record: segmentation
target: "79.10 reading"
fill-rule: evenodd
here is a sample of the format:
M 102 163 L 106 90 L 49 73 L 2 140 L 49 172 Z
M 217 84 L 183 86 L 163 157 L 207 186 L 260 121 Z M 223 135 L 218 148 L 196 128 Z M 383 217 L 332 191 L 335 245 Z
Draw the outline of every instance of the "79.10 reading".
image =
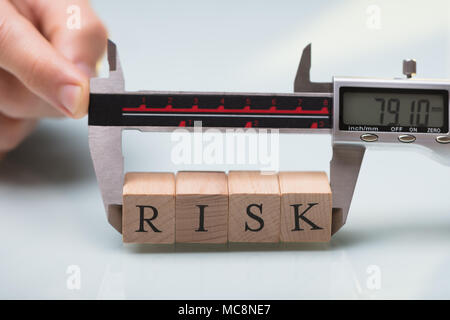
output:
M 430 119 L 431 105 L 428 99 L 413 100 L 408 106 L 402 106 L 400 99 L 396 98 L 391 98 L 387 100 L 383 98 L 374 98 L 380 105 L 379 123 L 383 126 L 395 126 L 399 125 L 403 126 L 420 127 L 430 127 Z M 401 113 L 403 113 L 403 122 L 400 118 Z M 409 123 L 405 123 L 406 118 Z M 406 111 L 408 114 L 405 118 Z

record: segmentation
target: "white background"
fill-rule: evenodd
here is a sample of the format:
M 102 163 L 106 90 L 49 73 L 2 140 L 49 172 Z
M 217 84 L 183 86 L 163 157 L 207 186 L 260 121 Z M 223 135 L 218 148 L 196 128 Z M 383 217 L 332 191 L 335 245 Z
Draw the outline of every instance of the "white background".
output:
M 316 298 L 450 298 L 450 169 L 407 147 L 386 151 L 368 150 L 347 224 L 328 244 L 312 244 L 219 248 L 180 246 L 171 249 L 146 246 L 124 246 L 118 233 L 110 227 L 106 220 L 89 153 L 87 135 L 87 120 L 45 120 L 25 143 L 0 163 L 0 298 L 170 298 L 187 299 L 226 298 L 285 299 Z M 419 77 L 450 78 L 449 25 L 449 8 L 446 1 L 230 1 L 119 1 L 95 0 L 93 5 L 110 30 L 110 37 L 118 44 L 128 89 L 263 92 L 290 92 L 301 51 L 309 42 L 313 42 L 313 80 L 330 81 L 333 75 L 395 77 L 401 76 L 401 61 L 405 58 L 417 58 Z M 171 143 L 169 134 L 144 134 L 130 133 L 123 138 L 127 170 L 171 171 L 200 168 L 196 166 L 175 166 L 170 159 Z M 330 155 L 330 137 L 290 135 L 281 137 L 280 154 L 280 170 L 328 170 Z M 81 289 L 72 291 L 67 286 L 67 268 L 72 265 L 78 266 L 81 273 Z M 380 10 L 379 22 L 373 20 L 371 5 L 377 5 Z M 380 275 L 379 289 L 370 285 L 374 275 Z M 224 166 L 202 166 L 203 170 L 230 169 Z

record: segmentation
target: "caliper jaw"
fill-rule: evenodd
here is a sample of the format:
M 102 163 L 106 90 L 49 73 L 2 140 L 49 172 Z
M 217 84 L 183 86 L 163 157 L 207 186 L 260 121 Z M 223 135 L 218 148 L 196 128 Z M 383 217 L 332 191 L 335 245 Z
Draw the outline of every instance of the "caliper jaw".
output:
M 311 62 L 311 44 L 308 44 L 304 49 L 299 64 L 294 82 L 294 92 L 309 92 L 324 93 L 333 94 L 333 83 L 327 83 L 311 82 L 310 76 Z
M 124 177 L 124 160 L 122 152 L 122 133 L 123 127 L 115 126 L 99 126 L 89 125 L 89 145 L 92 158 L 97 179 L 103 200 L 108 222 L 118 231 L 122 233 L 122 189 Z M 108 40 L 108 46 L 107 51 L 109 67 L 109 78 L 95 78 L 90 80 L 91 93 L 121 93 L 125 92 L 124 79 L 116 46 L 112 41 Z
M 333 195 L 332 235 L 335 234 L 346 222 L 357 182 L 360 170 L 366 149 L 364 146 L 356 145 L 333 143 L 333 157 L 330 164 L 330 182 Z
M 333 133 L 333 157 L 330 163 L 330 182 L 333 195 L 332 230 L 332 234 L 335 234 L 346 222 L 364 156 L 365 152 L 365 147 L 361 145 L 340 143 L 335 141 Z M 310 72 L 311 68 L 311 43 L 303 51 L 294 83 L 294 92 L 313 92 L 327 94 L 333 94 L 334 90 L 334 83 L 323 83 L 311 82 Z M 334 96 L 334 106 L 337 106 L 336 96 Z M 334 125 L 338 122 L 333 121 Z M 336 130 L 334 127 L 332 133 Z

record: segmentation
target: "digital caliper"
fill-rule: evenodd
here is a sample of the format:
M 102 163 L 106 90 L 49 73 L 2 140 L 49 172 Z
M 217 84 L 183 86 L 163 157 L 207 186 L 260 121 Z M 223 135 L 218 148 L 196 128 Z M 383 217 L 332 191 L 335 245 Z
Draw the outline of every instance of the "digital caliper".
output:
M 392 145 L 401 146 L 406 144 L 421 147 L 443 163 L 450 165 L 449 102 L 450 81 L 415 79 L 416 67 L 414 60 L 403 61 L 403 72 L 407 78 L 393 79 L 351 78 L 334 77 L 332 83 L 312 83 L 310 79 L 311 57 L 311 44 L 304 49 L 298 69 L 292 94 L 266 93 L 225 93 L 145 91 L 125 92 L 124 80 L 115 43 L 108 41 L 109 78 L 92 78 L 89 112 L 89 145 L 108 220 L 112 226 L 121 232 L 122 216 L 122 190 L 124 175 L 124 164 L 122 152 L 122 129 L 134 129 L 145 131 L 165 131 L 180 127 L 192 128 L 197 120 L 202 122 L 202 127 L 229 128 L 275 128 L 287 133 L 327 133 L 333 136 L 333 156 L 330 169 L 330 178 L 333 195 L 332 233 L 336 232 L 345 224 L 366 148 L 378 145 Z

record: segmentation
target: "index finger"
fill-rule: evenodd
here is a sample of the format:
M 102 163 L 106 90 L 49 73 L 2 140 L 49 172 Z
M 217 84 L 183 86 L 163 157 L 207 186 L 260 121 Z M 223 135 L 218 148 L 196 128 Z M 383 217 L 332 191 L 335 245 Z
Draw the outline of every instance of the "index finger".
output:
M 87 111 L 89 96 L 89 82 L 86 76 L 51 46 L 51 45 L 27 19 L 22 16 L 8 1 L 0 1 L 0 67 L 17 77 L 29 90 L 45 100 L 68 116 L 76 118 L 84 116 Z
M 63 54 L 68 59 L 85 71 L 95 71 L 97 62 L 101 58 L 105 51 L 107 43 L 107 32 L 105 27 L 92 8 L 88 0 L 41 0 L 39 3 L 39 11 L 41 14 L 37 18 L 43 34 L 57 50 Z

